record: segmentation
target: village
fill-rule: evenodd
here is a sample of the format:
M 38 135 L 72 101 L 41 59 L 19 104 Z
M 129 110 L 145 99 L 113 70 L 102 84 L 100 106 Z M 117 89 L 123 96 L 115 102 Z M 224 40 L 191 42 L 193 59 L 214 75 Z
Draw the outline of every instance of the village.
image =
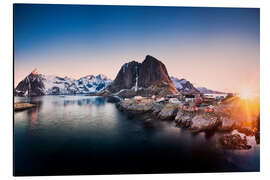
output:
M 189 129 L 193 133 L 206 132 L 214 132 L 216 131 L 225 132 L 224 136 L 221 136 L 218 143 L 224 148 L 231 149 L 250 149 L 255 143 L 259 144 L 259 132 L 257 128 L 253 126 L 248 126 L 240 120 L 233 114 L 236 111 L 233 109 L 237 108 L 234 103 L 227 103 L 238 98 L 235 94 L 205 94 L 197 93 L 195 94 L 178 94 L 168 95 L 164 97 L 159 97 L 154 95 L 150 97 L 135 96 L 132 98 L 125 98 L 117 103 L 118 109 L 127 113 L 130 115 L 138 115 L 147 121 L 156 120 L 167 120 L 174 121 L 177 127 Z

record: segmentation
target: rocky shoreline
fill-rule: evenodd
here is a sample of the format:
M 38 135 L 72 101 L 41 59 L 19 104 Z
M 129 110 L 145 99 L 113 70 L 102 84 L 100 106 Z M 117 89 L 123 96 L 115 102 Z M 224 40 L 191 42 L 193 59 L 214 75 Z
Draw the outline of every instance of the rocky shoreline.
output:
M 146 120 L 161 120 L 174 121 L 177 127 L 189 129 L 192 132 L 196 133 L 200 132 L 215 131 L 221 131 L 226 133 L 219 141 L 222 146 L 227 149 L 247 149 L 252 148 L 247 144 L 246 137 L 255 137 L 257 145 L 259 142 L 259 137 L 258 132 L 256 132 L 250 128 L 244 126 L 240 123 L 232 119 L 227 115 L 220 111 L 210 112 L 205 112 L 205 107 L 198 108 L 196 111 L 189 110 L 185 110 L 178 104 L 163 101 L 159 102 L 152 98 L 138 97 L 128 99 L 127 98 L 116 103 L 116 105 L 120 111 L 124 112 L 130 115 L 141 115 Z M 237 133 L 232 134 L 233 131 L 237 131 Z M 241 138 L 238 137 L 241 132 Z

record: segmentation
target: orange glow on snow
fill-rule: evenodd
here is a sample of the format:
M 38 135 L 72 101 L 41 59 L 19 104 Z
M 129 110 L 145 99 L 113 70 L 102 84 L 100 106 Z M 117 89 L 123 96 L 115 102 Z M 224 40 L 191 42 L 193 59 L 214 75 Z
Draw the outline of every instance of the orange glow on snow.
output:
M 32 72 L 33 75 L 38 75 L 38 71 L 36 67 Z

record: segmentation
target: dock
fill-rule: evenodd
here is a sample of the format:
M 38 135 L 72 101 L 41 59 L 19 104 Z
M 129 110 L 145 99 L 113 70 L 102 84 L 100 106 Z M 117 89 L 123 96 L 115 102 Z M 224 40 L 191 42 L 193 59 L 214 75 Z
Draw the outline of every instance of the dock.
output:
M 18 111 L 28 109 L 34 107 L 36 107 L 36 105 L 28 103 L 21 102 L 18 102 L 14 103 L 14 111 Z

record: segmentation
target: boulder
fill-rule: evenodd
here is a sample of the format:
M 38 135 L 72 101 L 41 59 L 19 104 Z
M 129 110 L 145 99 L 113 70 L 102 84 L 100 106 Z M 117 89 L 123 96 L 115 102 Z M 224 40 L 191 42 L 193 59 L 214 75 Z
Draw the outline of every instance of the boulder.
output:
M 205 115 L 196 115 L 193 119 L 192 117 L 190 129 L 194 131 L 195 132 L 206 131 L 215 129 L 218 126 L 219 122 L 218 117 L 214 115 L 209 115 L 203 114 Z
M 175 118 L 175 121 L 177 125 L 181 127 L 188 128 L 190 127 L 192 118 L 195 116 L 195 115 L 189 112 L 186 112 L 182 110 L 179 110 Z
M 162 120 L 173 120 L 177 114 L 178 110 L 178 106 L 174 104 L 166 104 L 163 109 L 159 112 L 158 117 Z
M 218 130 L 223 131 L 228 131 L 233 130 L 233 129 L 235 125 L 235 120 L 230 118 L 231 117 L 221 116 L 220 119 L 220 123 L 221 121 L 219 128 L 218 126 Z
M 233 149 L 242 150 L 249 149 L 253 146 L 249 145 L 248 146 L 248 142 L 246 138 L 247 137 L 241 137 L 241 135 L 237 134 L 227 134 L 225 135 L 224 135 L 219 138 L 219 142 L 222 146 L 224 148 L 229 149 Z
M 163 109 L 164 105 L 158 103 L 154 103 L 152 107 L 152 111 L 153 115 L 158 115 L 162 109 Z

